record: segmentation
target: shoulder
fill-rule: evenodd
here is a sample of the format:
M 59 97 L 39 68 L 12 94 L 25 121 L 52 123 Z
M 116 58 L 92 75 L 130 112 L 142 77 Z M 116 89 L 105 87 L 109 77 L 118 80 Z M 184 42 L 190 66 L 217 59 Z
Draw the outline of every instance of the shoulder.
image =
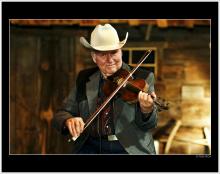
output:
M 88 80 L 89 77 L 93 74 L 99 70 L 98 67 L 94 67 L 92 68 L 87 69 L 83 70 L 82 70 L 78 73 L 77 80 L 78 81 L 84 79 L 84 80 Z
M 97 70 L 98 72 L 98 67 L 92 67 L 94 68 L 84 69 L 86 70 L 81 70 L 78 75 L 79 76 L 89 76 L 96 72 Z
M 85 93 L 86 89 L 86 84 L 89 80 L 89 77 L 99 70 L 98 67 L 94 67 L 96 68 L 91 68 L 83 70 L 81 70 L 78 74 L 76 81 L 76 86 L 77 92 L 76 97 L 78 101 L 80 101 L 86 99 L 86 95 L 85 97 L 86 91 Z
M 154 77 L 154 73 L 148 70 L 141 67 L 140 67 L 135 71 L 134 76 L 137 78 L 146 79 L 150 77 L 152 77 L 150 78 Z

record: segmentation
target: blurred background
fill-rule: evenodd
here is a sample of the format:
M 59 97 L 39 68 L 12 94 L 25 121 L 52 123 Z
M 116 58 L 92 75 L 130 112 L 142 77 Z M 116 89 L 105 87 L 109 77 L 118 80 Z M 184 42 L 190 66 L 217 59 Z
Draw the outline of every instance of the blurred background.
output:
M 90 40 L 90 33 L 97 24 L 101 24 L 110 23 L 118 32 L 121 41 L 124 39 L 126 32 L 129 32 L 128 40 L 123 49 L 123 61 L 131 65 L 135 66 L 146 50 L 153 49 L 152 53 L 141 66 L 155 73 L 155 90 L 157 95 L 169 102 L 170 108 L 166 111 L 159 112 L 158 121 L 158 127 L 152 130 L 155 141 L 157 154 L 211 154 L 211 114 L 210 69 L 211 56 L 210 53 L 211 44 L 210 33 L 210 20 L 170 20 L 164 19 L 156 20 L 74 20 L 34 20 L 10 20 L 10 115 L 9 119 L 10 123 L 10 154 L 65 154 L 71 152 L 71 144 L 51 126 L 51 120 L 55 112 L 69 92 L 79 71 L 83 69 L 95 66 L 90 57 L 89 53 L 79 42 L 79 38 L 83 36 Z

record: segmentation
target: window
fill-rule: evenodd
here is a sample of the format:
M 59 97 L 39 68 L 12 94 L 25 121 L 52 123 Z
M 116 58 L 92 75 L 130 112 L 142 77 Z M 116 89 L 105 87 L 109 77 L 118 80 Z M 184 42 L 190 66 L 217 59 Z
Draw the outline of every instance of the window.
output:
M 153 47 L 126 47 L 122 49 L 123 53 L 123 61 L 128 64 L 134 67 L 138 65 L 137 64 L 142 57 L 145 53 L 146 51 L 151 49 L 152 51 L 145 61 L 139 66 L 150 71 L 154 73 L 156 78 L 157 76 L 157 56 L 158 58 L 157 52 L 157 48 Z

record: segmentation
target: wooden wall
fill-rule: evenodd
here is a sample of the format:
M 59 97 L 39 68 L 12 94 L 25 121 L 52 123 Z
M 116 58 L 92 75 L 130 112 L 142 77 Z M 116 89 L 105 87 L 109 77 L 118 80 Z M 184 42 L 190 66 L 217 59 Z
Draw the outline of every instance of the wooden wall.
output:
M 155 136 L 161 143 L 160 153 L 164 153 L 166 148 L 167 147 L 166 153 L 196 154 L 211 153 L 210 145 L 211 146 L 210 138 L 211 132 L 211 104 L 210 81 L 210 65 L 211 60 L 210 49 L 210 34 L 209 27 L 196 27 L 192 29 L 178 28 L 174 29 L 170 28 L 166 30 L 152 34 L 152 37 L 160 37 L 164 44 L 160 49 L 160 61 L 158 76 L 155 86 L 158 95 L 160 95 L 167 99 L 170 103 L 170 109 L 167 111 L 159 113 L 159 119 L 157 132 L 160 128 L 164 132 L 160 134 L 155 134 Z M 174 122 L 166 130 L 165 127 L 174 120 Z M 168 139 L 171 143 L 171 145 L 166 146 Z M 172 132 L 173 131 L 175 137 L 170 137 Z
M 76 50 L 75 42 L 79 40 L 79 35 L 86 35 L 82 31 L 78 32 L 66 29 L 40 28 L 21 28 L 12 27 L 10 35 L 10 153 L 22 154 L 31 153 L 68 153 L 71 147 L 62 136 L 52 129 L 50 124 L 54 113 L 68 93 L 75 79 L 75 69 L 77 68 L 75 62 L 80 55 L 76 54 L 75 48 Z
M 68 153 L 71 147 L 61 135 L 53 129 L 50 125 L 51 118 L 58 107 L 69 91 L 77 74 L 80 70 L 94 65 L 90 58 L 89 54 L 79 43 L 79 36 L 87 36 L 91 28 L 85 28 L 80 30 L 70 27 L 11 27 L 10 34 L 10 153 L 22 154 L 29 153 L 51 154 L 58 153 Z M 167 153 L 199 154 L 210 153 L 206 146 L 193 142 L 188 141 L 189 139 L 204 143 L 204 130 L 210 130 L 210 99 L 211 95 L 210 90 L 210 35 L 209 27 L 201 26 L 203 27 L 185 28 L 178 28 L 173 27 L 164 29 L 152 28 L 147 40 L 135 40 L 135 36 L 132 36 L 134 30 L 130 30 L 130 38 L 126 46 L 136 46 L 140 45 L 157 47 L 158 51 L 158 75 L 156 79 L 155 88 L 158 95 L 167 99 L 170 103 L 170 110 L 159 113 L 158 128 L 153 131 L 155 139 L 159 141 L 160 153 L 165 153 L 165 148 Z M 180 123 L 178 130 L 172 133 L 176 123 Z M 169 136 L 175 133 L 174 138 Z M 168 139 L 171 144 L 167 146 Z M 127 30 L 124 26 L 121 30 Z

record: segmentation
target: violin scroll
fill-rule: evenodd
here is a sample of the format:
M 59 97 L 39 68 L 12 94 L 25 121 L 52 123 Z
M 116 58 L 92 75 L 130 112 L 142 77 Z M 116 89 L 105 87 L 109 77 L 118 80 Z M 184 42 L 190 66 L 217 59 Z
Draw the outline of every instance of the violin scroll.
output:
M 159 112 L 164 110 L 168 110 L 169 108 L 169 104 L 166 100 L 159 97 L 158 96 L 155 100 L 154 98 L 154 103 L 157 105 L 158 109 Z

